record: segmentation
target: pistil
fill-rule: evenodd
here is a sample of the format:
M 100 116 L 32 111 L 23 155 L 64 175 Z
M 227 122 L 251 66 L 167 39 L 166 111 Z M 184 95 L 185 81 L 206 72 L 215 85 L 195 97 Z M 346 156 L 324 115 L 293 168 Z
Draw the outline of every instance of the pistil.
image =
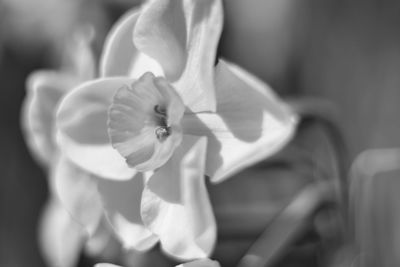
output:
M 167 126 L 160 126 L 155 129 L 155 134 L 158 140 L 162 142 L 163 141 L 171 134 L 171 128 Z

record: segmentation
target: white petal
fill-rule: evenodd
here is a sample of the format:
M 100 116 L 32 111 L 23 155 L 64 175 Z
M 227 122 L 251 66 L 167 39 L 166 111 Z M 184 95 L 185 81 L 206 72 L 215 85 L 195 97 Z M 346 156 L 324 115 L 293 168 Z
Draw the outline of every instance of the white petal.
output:
M 83 229 L 74 221 L 66 210 L 54 199 L 48 202 L 42 215 L 40 223 L 39 236 L 40 247 L 45 260 L 50 267 L 75 267 L 79 259 L 81 253 L 82 245 L 85 239 L 85 235 Z
M 125 248 L 142 251 L 150 249 L 158 240 L 143 224 L 140 212 L 140 206 L 143 187 L 143 180 L 141 174 L 137 174 L 135 177 L 128 181 L 98 180 L 98 187 L 102 197 L 107 216 L 115 232 Z
M 57 126 L 58 130 L 57 137 L 58 144 L 69 160 L 83 169 L 104 178 L 117 179 L 129 179 L 134 175 L 136 171 L 128 167 L 124 159 L 116 150 L 112 148 L 109 140 L 107 127 L 108 109 L 111 104 L 113 96 L 118 89 L 131 83 L 131 78 L 105 78 L 88 82 L 83 84 L 76 88 L 64 98 L 60 105 L 57 115 Z
M 199 260 L 198 260 L 186 263 L 181 264 L 175 267 L 220 267 L 220 264 L 216 261 L 215 261 L 208 259 L 201 259 Z
M 91 47 L 91 43 L 94 37 L 95 33 L 94 27 L 89 26 L 85 26 L 87 27 L 82 27 L 75 32 L 74 33 L 71 39 L 71 42 L 67 44 L 66 51 L 64 57 L 64 66 L 65 71 L 72 74 L 78 78 L 82 81 L 86 81 L 92 79 L 96 76 L 96 67 L 93 52 Z
M 174 84 L 185 103 L 193 112 L 212 111 L 216 111 L 216 99 L 214 83 L 214 68 L 219 40 L 222 29 L 223 23 L 222 1 L 218 0 L 207 0 L 203 1 L 193 0 L 184 0 L 185 12 L 187 16 L 188 37 L 187 44 L 187 58 L 185 70 L 179 80 Z
M 93 267 L 123 267 L 121 266 L 107 263 L 100 263 L 98 264 L 97 264 Z
M 159 236 L 162 248 L 166 253 L 174 257 L 186 260 L 207 257 L 212 251 L 214 247 L 216 239 L 216 225 L 215 220 L 205 184 L 204 173 L 207 139 L 203 137 L 184 136 L 182 146 L 176 150 L 173 157 L 150 177 L 146 184 L 142 200 L 142 216 L 143 220 L 150 230 Z
M 77 222 L 86 230 L 89 235 L 93 234 L 98 226 L 103 213 L 103 208 L 99 193 L 97 189 L 96 179 L 100 179 L 84 171 L 72 163 L 67 159 L 61 155 L 52 170 L 52 181 L 54 190 L 65 208 Z
M 157 75 L 162 75 L 163 73 L 161 66 L 153 59 L 150 58 L 146 55 L 137 50 L 132 41 L 133 33 L 140 11 L 141 10 L 133 9 L 124 16 L 114 25 L 106 39 L 105 44 L 100 62 L 100 74 L 102 77 L 111 76 L 129 76 L 135 78 L 139 77 L 144 73 L 150 71 Z
M 96 230 L 93 234 L 87 241 L 85 245 L 84 250 L 85 254 L 91 257 L 96 258 L 107 260 L 110 260 L 118 258 L 121 252 L 121 246 L 119 242 L 116 238 L 113 230 L 107 219 L 103 216 Z
M 185 19 L 183 10 L 182 1 L 157 0 L 148 2 L 143 8 L 134 31 L 134 36 L 133 41 L 140 51 L 155 59 L 162 67 L 166 76 L 171 81 L 176 80 L 182 72 L 185 66 L 186 50 L 185 52 L 186 40 L 186 34 Z
M 283 147 L 293 136 L 297 122 L 297 116 L 291 112 L 287 105 L 274 95 L 271 89 L 253 76 L 233 64 L 221 60 L 217 67 L 216 78 L 218 108 L 216 113 L 185 114 L 182 121 L 184 133 L 200 136 L 205 135 L 209 137 L 208 142 L 206 172 L 213 182 L 219 182 L 239 171 L 273 154 Z
M 22 111 L 22 127 L 24 131 L 27 143 L 32 152 L 41 163 L 49 165 L 54 156 L 55 150 L 55 140 L 53 140 L 54 133 L 56 108 L 65 93 L 76 85 L 78 81 L 71 76 L 52 71 L 39 71 L 33 73 L 28 77 L 26 97 L 23 104 Z
M 170 82 L 176 82 L 175 85 L 185 104 L 193 111 L 215 111 L 215 96 L 213 80 L 214 65 L 217 46 L 223 24 L 221 0 L 205 0 L 201 1 L 191 0 L 181 1 L 159 0 L 151 0 L 143 9 L 134 32 L 134 41 L 139 50 L 153 58 L 162 65 L 165 75 Z

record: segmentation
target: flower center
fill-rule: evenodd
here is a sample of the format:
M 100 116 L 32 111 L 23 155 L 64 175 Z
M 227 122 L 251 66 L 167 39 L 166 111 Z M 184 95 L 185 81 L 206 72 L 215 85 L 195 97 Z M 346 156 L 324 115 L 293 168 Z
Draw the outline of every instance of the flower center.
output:
M 160 142 L 163 142 L 171 133 L 171 127 L 167 125 L 168 118 L 167 116 L 167 112 L 165 108 L 160 106 L 161 105 L 155 105 L 154 108 L 155 113 L 158 127 L 156 127 L 155 132 L 155 134 L 157 138 Z
M 124 86 L 117 90 L 114 96 L 112 104 L 109 109 L 108 130 L 112 146 L 125 158 L 128 165 L 140 171 L 145 171 L 157 169 L 165 163 L 171 157 L 175 150 L 180 144 L 182 140 L 182 135 L 181 120 L 184 114 L 185 107 L 180 97 L 172 86 L 163 77 L 156 77 L 151 73 L 146 73 L 130 85 Z

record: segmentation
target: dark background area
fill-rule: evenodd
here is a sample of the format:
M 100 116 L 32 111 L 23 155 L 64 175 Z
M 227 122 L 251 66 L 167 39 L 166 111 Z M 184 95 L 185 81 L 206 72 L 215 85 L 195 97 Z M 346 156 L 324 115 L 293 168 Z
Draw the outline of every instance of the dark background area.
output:
M 280 94 L 285 97 L 317 96 L 328 99 L 336 105 L 340 113 L 340 121 L 352 158 L 365 149 L 400 146 L 400 49 L 400 2 L 395 0 L 269 0 L 230 0 L 225 3 L 225 26 L 219 53 L 224 57 L 241 65 L 267 82 Z M 20 127 L 20 109 L 25 93 L 25 79 L 30 72 L 37 69 L 58 67 L 57 42 L 50 38 L 43 38 L 30 45 L 26 39 L 17 37 L 17 32 L 12 26 L 6 5 L 0 2 L 0 176 L 0 265 L 5 267 L 44 266 L 38 250 L 37 239 L 37 222 L 42 207 L 47 197 L 47 188 L 45 174 L 31 157 L 24 142 Z M 106 22 L 101 26 L 105 30 L 130 5 L 102 3 L 99 9 Z

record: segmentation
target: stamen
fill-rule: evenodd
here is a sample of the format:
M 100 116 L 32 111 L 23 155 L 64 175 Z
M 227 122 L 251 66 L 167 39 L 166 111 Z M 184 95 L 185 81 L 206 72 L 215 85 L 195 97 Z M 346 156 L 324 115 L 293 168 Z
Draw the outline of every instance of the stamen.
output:
M 160 126 L 155 129 L 155 134 L 158 140 L 162 142 L 163 141 L 170 135 L 170 129 L 171 131 L 170 127 L 166 126 Z
M 154 107 L 154 111 L 159 115 L 166 116 L 166 109 L 163 107 L 158 106 L 160 105 L 155 105 Z
M 155 105 L 154 108 L 156 124 L 161 127 L 167 127 L 167 112 L 165 108 L 159 105 Z

